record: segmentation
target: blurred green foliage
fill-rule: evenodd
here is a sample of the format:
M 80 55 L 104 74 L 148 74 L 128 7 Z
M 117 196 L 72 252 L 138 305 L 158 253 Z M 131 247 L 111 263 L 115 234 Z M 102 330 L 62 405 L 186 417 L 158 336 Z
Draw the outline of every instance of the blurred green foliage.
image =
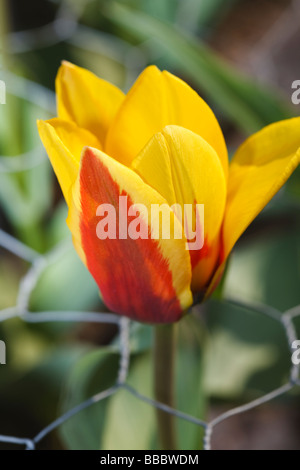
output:
M 70 38 L 39 44 L 39 35 L 33 33 L 32 49 L 13 55 L 13 41 L 8 47 L 9 70 L 53 90 L 55 76 L 60 60 L 67 59 L 90 69 L 126 90 L 142 68 L 150 62 L 171 70 L 191 83 L 215 110 L 223 126 L 247 135 L 269 123 L 291 116 L 295 112 L 277 90 L 272 90 L 243 75 L 217 55 L 206 43 L 206 39 L 214 34 L 214 28 L 238 1 L 234 0 L 159 0 L 81 1 L 69 0 L 65 5 L 72 19 L 77 13 L 81 24 Z M 104 310 L 95 283 L 74 252 L 65 222 L 66 208 L 36 131 L 35 119 L 52 117 L 53 107 L 38 105 L 32 93 L 22 97 L 18 91 L 10 88 L 6 105 L 0 107 L 0 154 L 6 157 L 0 157 L 0 222 L 4 229 L 36 250 L 46 254 L 47 264 L 31 296 L 30 307 L 33 311 L 66 310 Z M 8 365 L 0 372 L 0 391 L 1 433 L 32 436 L 62 412 L 115 383 L 119 360 L 114 332 L 101 325 L 93 325 L 93 333 L 84 325 L 61 324 L 29 325 L 17 319 L 0 323 L 0 338 L 6 341 L 8 348 Z M 193 317 L 187 317 L 181 322 L 177 366 L 177 405 L 180 410 L 204 420 L 207 416 L 207 400 L 220 401 L 229 404 L 244 402 L 282 384 L 288 375 L 289 355 L 283 330 L 272 320 L 215 298 L 200 308 Z M 300 303 L 300 173 L 298 169 L 282 191 L 253 224 L 239 243 L 229 265 L 222 295 L 250 302 L 260 302 L 285 310 Z M 59 432 L 44 441 L 41 446 L 53 448 L 96 449 L 157 448 L 154 409 L 134 398 L 126 389 L 80 413 L 62 426 Z M 149 326 L 133 324 L 131 332 L 132 360 L 128 382 L 146 396 L 152 397 L 152 330 Z M 0 261 L 0 309 L 15 305 L 19 283 L 29 265 L 2 250 Z M 42 26 L 52 19 L 61 2 L 38 1 L 47 8 L 42 22 L 29 16 L 30 7 L 21 15 L 16 2 L 10 3 L 11 13 L 10 30 Z M 202 437 L 202 429 L 178 419 L 178 435 L 181 449 L 196 449 Z M 37 2 L 29 0 L 28 4 L 34 9 Z

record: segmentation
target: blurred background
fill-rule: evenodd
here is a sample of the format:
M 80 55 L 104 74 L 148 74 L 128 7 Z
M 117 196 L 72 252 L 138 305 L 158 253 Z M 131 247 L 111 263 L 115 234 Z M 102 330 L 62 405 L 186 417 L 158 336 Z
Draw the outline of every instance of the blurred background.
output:
M 6 85 L 6 104 L 0 104 L 0 243 L 11 249 L 0 249 L 0 318 L 17 303 L 22 278 L 31 265 L 17 256 L 18 248 L 5 234 L 11 235 L 31 249 L 44 254 L 44 265 L 33 275 L 28 308 L 33 312 L 54 311 L 105 311 L 93 280 L 74 252 L 65 222 L 67 211 L 58 185 L 39 139 L 35 120 L 55 116 L 54 80 L 61 60 L 65 59 L 87 68 L 126 91 L 146 65 L 155 63 L 160 69 L 167 69 L 187 81 L 212 107 L 222 127 L 231 155 L 244 138 L 269 123 L 300 114 L 300 107 L 291 103 L 292 82 L 300 78 L 300 2 L 287 0 L 43 0 L 0 0 L 1 67 L 0 78 Z M 233 298 L 251 305 L 261 303 L 285 311 L 300 304 L 300 168 L 242 237 L 232 255 L 222 289 L 207 304 L 194 308 L 194 315 L 184 319 L 180 324 L 177 370 L 177 409 L 206 420 L 258 397 L 287 382 L 289 377 L 290 357 L 284 330 L 277 322 L 252 310 L 232 305 L 226 299 Z M 32 437 L 63 412 L 114 383 L 118 366 L 117 331 L 113 326 L 54 322 L 33 325 L 15 318 L 0 322 L 0 337 L 7 345 L 7 365 L 0 365 L 0 434 Z M 157 449 L 155 410 L 121 390 L 118 394 L 80 413 L 42 441 L 38 448 L 57 449 Z M 299 392 L 294 391 L 276 400 L 224 422 L 215 429 L 212 442 L 214 449 L 300 449 L 300 411 Z M 133 324 L 131 334 L 131 364 L 129 382 L 143 394 L 152 396 L 151 357 L 151 327 Z M 180 449 L 197 449 L 201 445 L 202 429 L 178 419 Z M 300 339 L 300 317 L 295 322 Z M 9 444 L 1 444 L 0 448 L 10 448 Z

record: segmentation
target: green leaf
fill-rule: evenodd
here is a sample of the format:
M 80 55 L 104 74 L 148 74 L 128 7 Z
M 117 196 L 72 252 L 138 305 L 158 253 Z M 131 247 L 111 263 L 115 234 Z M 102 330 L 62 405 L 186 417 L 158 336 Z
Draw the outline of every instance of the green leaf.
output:
M 121 27 L 140 41 L 151 39 L 152 48 L 155 42 L 159 51 L 165 51 L 168 60 L 172 60 L 174 66 L 183 71 L 186 76 L 204 92 L 209 100 L 240 128 L 248 134 L 256 131 L 271 122 L 290 117 L 291 113 L 289 108 L 275 93 L 248 79 L 232 68 L 218 57 L 206 46 L 198 40 L 182 31 L 154 18 L 132 9 L 127 8 L 111 1 L 104 14 L 115 24 Z
M 107 389 L 116 382 L 119 360 L 119 356 L 118 352 L 110 348 L 103 348 L 88 352 L 78 361 L 71 371 L 65 384 L 62 402 L 62 412 L 65 412 L 78 405 L 90 397 L 99 392 Z M 96 450 L 101 448 L 102 441 L 107 412 L 107 404 L 108 398 L 80 412 L 63 424 L 60 429 L 61 436 L 69 449 L 78 450 Z
M 25 436 L 36 434 L 51 422 L 57 418 L 58 414 L 58 409 L 57 405 L 61 396 L 61 386 L 66 375 L 86 349 L 85 347 L 72 345 L 62 346 L 56 345 L 55 349 L 52 347 L 42 355 L 36 357 L 36 361 L 30 367 L 26 360 L 22 363 L 20 355 L 20 361 L 16 362 L 12 357 L 11 352 L 11 342 L 8 338 L 7 344 L 9 347 L 9 363 L 1 370 L 0 381 L 0 408 L 2 433 L 7 434 L 18 435 L 18 433 Z M 54 434 L 52 434 L 49 442 L 53 443 Z M 48 438 L 40 444 L 43 447 Z
M 54 248 L 57 244 L 70 236 L 70 232 L 67 225 L 66 221 L 68 214 L 68 207 L 63 199 L 56 207 L 52 214 L 51 218 L 47 227 L 47 245 L 50 248 Z
M 256 397 L 258 393 L 263 394 L 276 388 L 288 380 L 290 365 L 290 354 L 284 330 L 280 323 L 263 314 L 251 309 L 251 303 L 249 302 L 249 308 L 243 308 L 226 301 L 220 302 L 211 300 L 206 305 L 208 329 L 207 344 L 204 360 L 204 383 L 206 395 L 219 399 L 242 400 L 250 400 Z
M 153 327 L 149 325 L 144 324 L 135 322 L 131 322 L 130 329 L 130 350 L 134 353 L 138 353 L 148 351 L 152 348 L 153 340 Z
M 177 382 L 176 387 L 177 409 L 199 419 L 205 420 L 206 399 L 203 381 L 203 359 L 204 337 L 204 329 L 199 319 L 188 314 L 179 324 L 178 332 L 177 369 Z M 177 419 L 177 425 L 179 444 L 179 448 L 183 450 L 191 450 L 200 448 L 203 437 L 203 427 L 191 423 L 183 419 Z
M 161 20 L 170 21 L 175 21 L 177 9 L 180 2 L 180 0 L 150 0 L 152 1 L 144 0 L 118 0 L 122 5 L 129 6 L 137 9 L 138 10 L 157 18 Z
M 225 329 L 220 328 L 216 328 L 211 335 L 205 357 L 205 374 L 204 381 L 205 389 L 209 395 L 220 398 L 228 398 L 233 399 L 239 397 L 247 387 L 249 378 L 260 371 L 264 371 L 268 368 L 275 365 L 278 358 L 278 352 L 275 347 L 269 344 L 252 344 L 240 339 L 233 333 Z
M 299 287 L 300 283 L 300 228 L 293 228 L 293 232 L 283 232 L 282 222 L 278 219 L 276 232 L 276 222 L 273 222 L 273 228 L 272 232 L 266 232 L 264 237 L 256 237 L 243 244 L 242 243 L 237 247 L 232 255 L 224 287 L 224 297 L 229 297 L 241 300 L 245 302 L 256 302 L 275 307 L 282 311 L 300 304 L 300 291 Z
M 230 9 L 240 0 L 202 0 L 199 2 L 196 0 L 189 0 L 197 4 L 198 8 L 197 12 L 197 16 L 198 24 L 200 31 L 204 31 L 209 33 L 211 29 L 213 32 L 213 26 L 230 11 Z
M 260 390 L 266 392 L 279 386 L 288 376 L 290 365 L 290 355 L 287 348 L 286 336 L 282 325 L 263 314 L 251 312 L 251 304 L 261 304 L 276 308 L 281 312 L 300 304 L 300 262 L 299 211 L 297 207 L 289 216 L 287 209 L 292 210 L 284 199 L 278 198 L 262 213 L 249 233 L 238 244 L 231 257 L 224 285 L 224 298 L 234 299 L 248 305 L 250 310 L 237 307 L 225 301 L 221 303 L 212 301 L 207 304 L 209 325 L 212 331 L 208 349 L 206 353 L 206 368 L 205 381 L 208 392 L 218 397 L 238 397 L 242 393 Z M 287 215 L 291 220 L 292 225 L 288 225 Z
M 20 239 L 40 252 L 45 250 L 45 238 L 42 225 L 43 219 L 52 202 L 52 173 L 39 138 L 36 126 L 36 118 L 46 113 L 33 104 L 9 94 L 7 104 L 0 108 L 1 127 L 0 132 L 0 152 L 7 157 L 0 157 L 0 202 L 8 218 L 16 230 Z
M 140 9 L 141 9 L 146 13 L 160 20 L 172 22 L 175 21 L 177 9 L 180 2 L 179 0 L 163 0 L 165 1 L 157 0 L 151 0 L 151 3 L 147 0 L 142 0 Z
M 154 438 L 156 425 L 155 416 L 155 409 L 151 406 L 143 402 L 131 394 L 126 390 L 121 390 L 109 400 L 103 437 L 103 449 L 110 450 L 143 450 L 151 448 L 151 444 Z M 128 382 L 135 390 L 151 399 L 153 386 L 152 381 L 152 355 L 148 353 L 139 355 L 132 360 Z
M 300 167 L 298 167 L 293 173 L 287 182 L 285 186 L 286 190 L 290 196 L 291 195 L 295 200 L 297 200 L 299 205 L 300 197 Z
M 98 287 L 87 269 L 79 258 L 70 240 L 67 240 L 66 243 L 50 254 L 48 258 L 49 263 L 41 275 L 33 291 L 30 302 L 30 308 L 34 311 L 77 310 L 75 311 L 88 310 L 96 306 L 100 309 L 103 307 L 99 294 Z
M 0 287 L 1 285 L 0 294 L 0 309 L 4 309 L 10 307 L 16 303 L 20 280 L 22 272 L 21 262 L 16 270 L 16 261 L 9 256 L 2 255 L 0 258 Z M 0 320 L 1 318 L 1 311 L 0 313 Z

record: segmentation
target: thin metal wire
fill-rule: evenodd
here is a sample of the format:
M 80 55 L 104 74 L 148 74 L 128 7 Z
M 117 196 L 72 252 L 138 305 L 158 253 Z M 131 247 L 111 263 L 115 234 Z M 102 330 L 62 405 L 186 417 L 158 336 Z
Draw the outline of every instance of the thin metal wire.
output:
M 145 402 L 154 407 L 166 412 L 167 413 L 172 414 L 178 418 L 184 419 L 192 423 L 204 427 L 208 426 L 206 422 L 171 407 L 165 404 L 152 399 L 143 395 L 129 385 L 124 383 L 123 387 L 127 390 L 133 395 L 140 400 Z
M 288 383 L 281 387 L 263 396 L 244 405 L 237 407 L 226 412 L 222 414 L 209 423 L 212 429 L 218 424 L 227 419 L 231 417 L 245 412 L 257 407 L 278 397 L 291 390 L 294 386 L 294 384 Z
M 118 390 L 119 386 L 115 385 L 116 386 L 110 388 L 91 397 L 68 411 L 62 415 L 46 427 L 35 436 L 32 440 L 35 444 L 39 442 L 47 435 L 57 428 L 69 419 L 80 412 L 89 407 L 100 401 L 104 400 L 112 395 Z
M 26 261 L 33 262 L 36 258 L 40 256 L 39 253 L 28 247 L 7 233 L 0 229 L 0 246 Z
M 10 436 L 0 435 L 0 441 L 6 443 L 16 444 L 25 445 L 28 450 L 31 449 L 33 450 L 34 448 L 34 444 L 31 439 L 21 438 Z
M 32 323 L 60 322 L 71 322 L 94 323 L 99 323 L 120 324 L 120 316 L 108 313 L 102 313 L 71 311 L 47 311 L 37 313 L 26 312 L 22 315 L 22 319 L 27 322 Z
M 127 378 L 129 369 L 130 359 L 129 335 L 129 328 L 130 322 L 126 317 L 122 317 L 119 322 L 120 351 L 120 357 L 118 377 L 117 380 L 117 384 L 122 385 L 126 383 Z

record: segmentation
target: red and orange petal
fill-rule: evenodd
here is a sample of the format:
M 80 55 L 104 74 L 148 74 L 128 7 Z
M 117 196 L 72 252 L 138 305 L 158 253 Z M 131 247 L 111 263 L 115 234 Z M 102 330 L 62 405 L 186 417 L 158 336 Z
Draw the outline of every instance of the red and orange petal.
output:
M 108 307 L 113 311 L 139 321 L 151 323 L 167 323 L 179 320 L 184 310 L 192 304 L 192 297 L 190 289 L 191 270 L 188 252 L 185 249 L 185 240 L 172 239 L 168 240 L 142 239 L 118 239 L 118 228 L 116 239 L 99 240 L 96 235 L 96 228 L 100 218 L 96 216 L 97 207 L 101 204 L 110 203 L 115 207 L 118 221 L 120 195 L 127 196 L 128 206 L 134 203 L 144 204 L 149 211 L 151 204 L 167 203 L 158 193 L 147 185 L 133 171 L 117 162 L 102 152 L 87 147 L 82 156 L 80 174 L 73 188 L 73 204 L 70 209 L 68 223 L 75 239 L 82 248 L 87 266 L 98 285 L 103 298 Z M 171 210 L 169 211 L 174 225 L 178 224 L 177 231 L 182 229 Z M 142 223 L 147 223 L 144 213 Z M 128 225 L 132 219 L 128 216 Z M 148 234 L 150 229 L 147 224 Z

